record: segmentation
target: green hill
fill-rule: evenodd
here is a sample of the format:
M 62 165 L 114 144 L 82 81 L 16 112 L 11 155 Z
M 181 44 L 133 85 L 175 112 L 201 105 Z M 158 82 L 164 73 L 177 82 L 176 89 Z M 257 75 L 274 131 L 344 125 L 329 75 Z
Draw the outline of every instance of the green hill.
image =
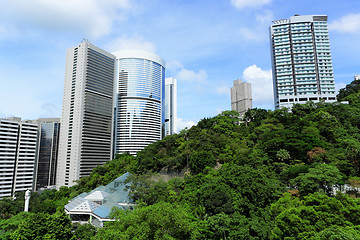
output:
M 20 218 L 18 213 L 21 209 L 23 199 L 21 195 L 15 201 L 7 199 L 0 201 L 0 229 L 4 234 L 0 239 L 20 239 L 19 236 L 31 236 L 37 228 L 44 229 L 40 219 L 48 219 L 47 226 L 42 234 L 56 239 L 56 236 L 71 236 L 83 239 L 360 239 L 360 205 L 359 194 L 355 188 L 345 194 L 335 193 L 335 187 L 340 187 L 349 182 L 354 187 L 360 186 L 360 127 L 359 82 L 355 81 L 339 93 L 341 100 L 348 100 L 350 104 L 327 104 L 323 102 L 295 105 L 290 112 L 284 109 L 272 111 L 261 109 L 250 109 L 241 120 L 234 111 L 226 111 L 214 117 L 202 119 L 197 125 L 148 146 L 135 157 L 127 154 L 119 155 L 116 159 L 94 169 L 90 176 L 79 181 L 78 185 L 71 188 L 62 188 L 58 191 L 45 191 L 41 194 L 33 194 L 30 205 L 30 213 Z M 70 199 L 83 192 L 108 183 L 127 171 L 133 173 L 131 180 L 131 194 L 138 204 L 134 211 L 114 211 L 113 215 L 118 221 L 110 222 L 102 229 L 96 230 L 86 225 L 75 228 L 73 232 L 69 232 L 69 223 L 62 213 L 64 204 Z M 54 236 L 51 223 L 63 226 L 59 234 Z M 55 219 L 61 219 L 62 223 L 57 223 Z

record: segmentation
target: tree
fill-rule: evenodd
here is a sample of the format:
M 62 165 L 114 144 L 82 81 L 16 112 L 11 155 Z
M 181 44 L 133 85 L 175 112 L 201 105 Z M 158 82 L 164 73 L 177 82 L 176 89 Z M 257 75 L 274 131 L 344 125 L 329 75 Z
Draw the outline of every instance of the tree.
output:
M 276 156 L 279 160 L 283 162 L 283 161 L 291 159 L 289 152 L 285 149 L 281 149 L 277 152 Z
M 161 179 L 159 175 L 148 173 L 149 174 L 138 175 L 132 174 L 127 180 L 127 182 L 131 183 L 130 187 L 130 195 L 135 201 L 139 200 L 147 205 L 151 205 L 161 201 L 166 201 L 169 197 L 169 191 L 167 183 Z
M 145 239 L 190 239 L 193 234 L 194 227 L 192 223 L 194 219 L 191 213 L 184 207 L 175 204 L 160 202 L 150 206 L 138 206 L 134 211 L 115 210 L 112 215 L 117 221 L 105 223 L 105 228 L 100 228 L 94 239 L 108 240 L 106 239 Z
M 236 211 L 247 217 L 256 212 L 261 211 L 267 206 L 279 197 L 283 188 L 280 182 L 272 177 L 270 172 L 268 172 L 266 168 L 253 168 L 249 166 L 240 166 L 233 164 L 224 164 L 219 171 L 219 181 L 229 186 L 234 192 L 226 191 L 231 193 L 232 197 L 233 207 Z
M 0 220 L 0 240 L 9 240 L 11 236 L 12 233 L 17 229 L 20 224 L 28 218 L 31 213 L 27 212 L 20 212 L 20 213 L 8 219 Z
M 337 226 L 335 225 L 325 229 L 320 232 L 317 233 L 312 236 L 311 235 L 306 239 L 313 240 L 327 240 L 332 239 L 330 240 L 340 239 L 347 240 L 360 239 L 360 236 L 359 227 L 351 227 Z
M 293 197 L 288 193 L 271 205 L 271 211 L 272 220 L 275 225 L 272 230 L 270 239 L 326 239 L 323 237 L 327 236 L 331 239 L 359 239 L 357 238 L 342 238 L 339 236 L 356 236 L 356 234 L 354 235 L 353 227 L 358 226 L 360 221 L 359 219 L 360 209 L 358 199 L 353 199 L 345 195 L 340 194 L 335 197 L 331 197 L 318 193 L 310 194 L 301 200 Z M 345 230 L 350 230 L 346 234 Z M 335 232 L 336 228 L 339 232 Z
M 341 101 L 347 100 L 348 97 L 355 94 L 359 93 L 360 89 L 360 80 L 354 80 L 349 84 L 347 84 L 345 88 L 340 89 L 338 95 L 337 94 L 337 99 Z
M 309 168 L 307 173 L 301 173 L 295 178 L 289 181 L 291 184 L 295 186 L 299 189 L 301 195 L 306 195 L 310 193 L 313 193 L 321 189 L 328 195 L 333 195 L 333 186 L 341 184 L 345 176 L 334 166 L 326 164 L 319 164 L 312 168 Z
M 318 147 L 316 147 L 307 153 L 307 155 L 311 161 L 309 162 L 317 162 L 324 163 L 325 161 L 326 156 L 325 153 L 326 153 L 325 149 Z
M 11 235 L 11 239 L 18 240 L 26 239 L 28 240 L 35 239 L 39 240 L 44 239 L 60 239 L 58 240 L 67 239 L 72 239 L 73 235 L 71 231 L 71 223 L 68 217 L 63 213 L 58 212 L 57 214 L 51 215 L 44 213 L 30 214 L 25 220 L 20 223 L 18 227 Z
M 87 223 L 88 224 L 77 224 L 79 223 L 73 225 L 74 228 L 75 226 L 74 234 L 76 239 L 86 240 L 90 240 L 95 235 L 97 231 L 95 227 L 91 224 Z
M 255 125 L 256 126 L 258 126 L 264 118 L 265 119 L 268 115 L 268 111 L 264 109 L 252 108 L 254 109 L 250 109 L 244 114 L 243 119 L 247 124 L 251 123 Z
M 214 157 L 211 152 L 205 151 L 195 152 L 190 158 L 190 162 L 189 163 L 191 172 L 197 174 L 197 173 L 201 173 L 206 167 L 214 167 L 216 163 L 216 159 Z

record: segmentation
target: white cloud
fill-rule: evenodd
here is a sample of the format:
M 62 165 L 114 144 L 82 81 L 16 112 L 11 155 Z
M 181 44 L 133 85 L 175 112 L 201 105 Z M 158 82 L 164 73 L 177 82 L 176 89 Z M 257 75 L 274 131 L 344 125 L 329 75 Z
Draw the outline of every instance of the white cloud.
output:
M 197 124 L 197 122 L 195 121 L 189 120 L 185 120 L 181 118 L 177 118 L 177 133 L 179 133 L 183 128 L 184 130 L 187 126 L 187 128 L 191 128 L 192 126 Z
M 329 24 L 329 30 L 337 31 L 347 33 L 359 33 L 360 29 L 360 13 L 356 13 L 358 14 L 349 14 L 339 19 L 334 21 Z
M 166 70 L 179 81 L 182 81 L 192 83 L 205 83 L 207 82 L 207 78 L 208 76 L 206 71 L 204 70 L 200 70 L 196 72 L 196 71 L 188 69 L 185 68 L 182 63 L 177 60 L 174 59 L 167 62 L 167 68 Z
M 249 40 L 253 40 L 258 41 L 262 40 L 262 39 L 259 35 L 256 30 L 243 27 L 244 28 L 240 28 L 240 30 L 239 30 L 242 37 L 244 37 Z
M 41 108 L 40 117 L 47 117 L 51 116 L 52 117 L 56 116 L 60 116 L 61 112 L 61 105 L 58 105 L 53 102 L 48 101 L 41 103 Z M 50 100 L 52 100 L 51 98 Z
M 166 70 L 172 74 L 173 75 L 174 75 L 179 71 L 185 67 L 177 60 L 173 59 L 174 60 L 167 61 L 166 66 Z
M 220 94 L 221 95 L 228 95 L 226 96 L 230 95 L 230 87 L 223 85 L 224 86 L 220 86 L 215 89 L 216 93 Z
M 205 83 L 207 80 L 207 74 L 205 70 L 200 70 L 197 72 L 183 68 L 178 72 L 176 77 L 179 81 L 194 82 L 201 83 Z
M 14 86 L 17 84 L 9 84 L 8 82 L 8 86 L 4 86 L 3 85 L 4 89 L 0 95 L 0 101 L 7 104 L 2 104 L 0 107 L 0 112 L 3 117 L 12 117 L 12 116 L 25 118 L 26 119 L 35 119 L 42 110 L 40 106 L 42 102 L 35 96 L 38 92 L 31 90 L 34 90 L 32 86 L 28 86 L 25 90 Z M 16 94 L 14 94 L 14 89 L 18 89 L 16 90 Z
M 261 23 L 269 25 L 269 22 L 270 24 L 273 19 L 274 21 L 274 16 L 272 11 L 266 10 L 261 14 L 256 15 L 256 21 L 260 22 Z
M 260 14 L 256 15 L 256 21 L 258 22 L 255 26 L 251 27 L 242 27 L 239 29 L 239 33 L 242 38 L 246 38 L 248 40 L 259 42 L 268 41 L 267 32 L 268 27 L 271 22 L 274 18 L 273 14 L 271 11 L 267 10 Z
M 268 105 L 273 102 L 273 96 L 272 75 L 272 71 L 270 70 L 263 70 L 254 64 L 246 68 L 243 73 L 243 79 L 247 82 L 251 83 L 252 93 L 253 102 L 257 104 L 264 105 Z
M 337 94 L 339 90 L 346 87 L 346 85 L 347 84 L 343 83 L 339 82 L 341 83 L 335 83 L 335 88 Z
M 19 34 L 17 30 L 10 26 L 0 25 L 0 39 L 10 38 L 17 37 Z
M 57 0 L 50 1 L 48 0 L 15 0 L 4 0 L 0 9 L 0 20 L 8 22 L 8 25 L 13 25 L 16 27 L 22 27 L 26 28 L 31 27 L 39 28 L 52 31 L 56 31 L 60 30 L 65 31 L 76 31 L 94 38 L 105 35 L 110 32 L 113 22 L 125 19 L 124 10 L 130 10 L 130 5 L 128 0 Z
M 216 108 L 216 115 L 217 115 L 221 114 L 224 110 L 221 108 Z
M 145 40 L 142 36 L 135 35 L 130 37 L 126 36 L 120 37 L 115 39 L 108 43 L 106 49 L 111 52 L 113 52 L 121 50 L 130 50 L 128 49 L 135 50 L 142 50 L 152 52 L 156 52 L 156 48 L 155 45 L 150 42 Z
M 247 7 L 260 7 L 267 4 L 271 2 L 271 0 L 231 0 L 231 4 L 236 7 L 236 8 L 240 10 Z

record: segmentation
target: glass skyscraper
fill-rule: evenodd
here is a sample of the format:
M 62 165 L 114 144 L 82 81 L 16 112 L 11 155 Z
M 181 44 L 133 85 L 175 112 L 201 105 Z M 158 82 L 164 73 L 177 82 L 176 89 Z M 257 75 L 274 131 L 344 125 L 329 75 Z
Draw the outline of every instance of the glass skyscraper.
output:
M 60 118 L 41 118 L 37 120 L 39 127 L 38 152 L 36 168 L 36 182 L 35 184 L 36 190 L 40 189 L 41 187 L 54 186 L 56 182 L 56 172 L 58 153 L 58 148 L 60 128 Z
M 309 101 L 317 102 L 323 100 L 326 102 L 333 102 L 336 100 L 335 93 L 335 87 L 329 40 L 329 36 L 327 26 L 327 16 L 323 15 L 308 15 L 302 16 L 296 15 L 287 19 L 273 21 L 270 29 L 272 62 L 273 80 L 275 108 L 287 107 L 290 108 L 295 103 L 305 103 Z
M 129 153 L 135 155 L 139 151 L 143 149 L 148 145 L 161 139 L 162 137 L 164 125 L 163 107 L 165 94 L 164 93 L 165 62 L 162 58 L 153 53 L 138 51 L 122 51 L 114 53 L 116 60 L 116 77 L 117 81 L 116 92 L 117 94 L 115 104 L 116 108 L 115 119 L 116 117 L 115 146 L 116 153 Z

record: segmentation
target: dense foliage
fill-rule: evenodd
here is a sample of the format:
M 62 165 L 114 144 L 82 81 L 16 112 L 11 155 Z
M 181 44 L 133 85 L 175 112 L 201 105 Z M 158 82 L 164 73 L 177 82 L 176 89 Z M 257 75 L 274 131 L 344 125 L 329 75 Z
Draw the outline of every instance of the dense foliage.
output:
M 327 104 L 323 102 L 294 105 L 291 111 L 284 109 L 272 111 L 256 108 L 248 111 L 242 119 L 234 111 L 226 111 L 212 118 L 202 119 L 197 125 L 148 146 L 135 157 L 127 154 L 119 155 L 116 159 L 94 169 L 91 175 L 80 180 L 76 186 L 69 188 L 62 187 L 59 191 L 51 190 L 31 194 L 30 213 L 21 213 L 24 200 L 22 193 L 15 199 L 4 199 L 0 201 L 0 239 L 151 239 L 360 239 L 360 195 L 357 189 L 360 185 L 360 127 L 359 82 L 354 82 L 339 93 L 339 99 L 349 101 L 351 104 Z M 129 179 L 131 195 L 137 202 L 137 207 L 132 211 L 115 210 L 112 214 L 116 221 L 106 223 L 104 228 L 97 230 L 90 225 L 70 226 L 69 220 L 63 215 L 63 206 L 72 198 L 83 192 L 108 183 L 127 171 L 133 173 Z M 352 187 L 345 193 L 335 193 L 347 183 Z

